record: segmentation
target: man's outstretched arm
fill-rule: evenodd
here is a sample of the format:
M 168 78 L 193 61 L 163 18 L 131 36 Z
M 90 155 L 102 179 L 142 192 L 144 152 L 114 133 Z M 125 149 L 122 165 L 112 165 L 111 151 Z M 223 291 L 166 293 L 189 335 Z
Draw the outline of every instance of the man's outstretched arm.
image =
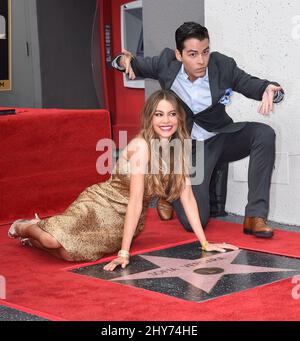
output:
M 282 101 L 284 96 L 284 92 L 281 86 L 277 86 L 273 84 L 269 84 L 266 89 L 264 93 L 263 92 L 262 100 L 258 108 L 258 112 L 263 115 L 267 115 L 271 112 L 273 111 L 274 103 L 278 103 Z
M 134 57 L 133 56 L 130 52 L 124 49 L 122 50 L 122 54 L 120 54 L 113 59 L 112 63 L 111 63 L 114 68 L 120 71 L 125 72 L 130 80 L 134 80 L 136 77 L 136 76 L 131 66 L 131 62 Z
M 123 53 L 115 58 L 112 63 L 112 65 L 120 70 L 124 71 L 131 77 L 135 77 L 148 78 L 157 80 L 161 81 L 164 75 L 167 71 L 173 61 L 176 61 L 175 51 L 169 48 L 165 48 L 158 56 L 150 57 L 134 57 L 129 51 L 123 50 Z M 115 66 L 116 62 L 118 62 L 118 67 Z
M 266 115 L 273 111 L 273 104 L 278 103 L 282 101 L 284 97 L 284 92 L 282 88 L 278 83 L 265 80 L 249 75 L 238 67 L 233 59 L 231 59 L 232 66 L 233 80 L 233 90 L 238 92 L 246 96 L 246 97 L 261 101 L 261 103 L 258 108 L 258 112 L 264 115 Z

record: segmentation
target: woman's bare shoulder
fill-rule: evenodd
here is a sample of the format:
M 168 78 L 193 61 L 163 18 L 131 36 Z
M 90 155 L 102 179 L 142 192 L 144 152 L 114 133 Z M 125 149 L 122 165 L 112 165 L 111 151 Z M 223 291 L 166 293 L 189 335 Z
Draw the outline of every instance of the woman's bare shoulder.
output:
M 139 153 L 144 153 L 148 152 L 148 145 L 146 141 L 143 137 L 139 136 L 137 136 L 131 140 L 127 147 L 128 152 L 141 154 Z
M 124 149 L 123 153 L 124 157 L 128 160 L 134 155 L 148 155 L 148 151 L 149 151 L 148 145 L 146 141 L 143 137 L 138 135 L 130 141 L 126 148 Z

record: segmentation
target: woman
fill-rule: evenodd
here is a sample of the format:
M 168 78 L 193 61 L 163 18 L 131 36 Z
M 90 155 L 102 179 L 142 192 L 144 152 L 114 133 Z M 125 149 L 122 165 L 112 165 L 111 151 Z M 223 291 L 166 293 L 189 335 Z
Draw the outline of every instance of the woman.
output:
M 112 271 L 120 264 L 124 269 L 129 262 L 129 252 L 132 240 L 143 228 L 145 215 L 150 199 L 155 196 L 159 196 L 171 201 L 180 198 L 190 223 L 204 250 L 211 251 L 225 252 L 224 248 L 238 249 L 232 245 L 208 243 L 202 228 L 197 206 L 188 177 L 188 162 L 186 149 L 182 148 L 182 153 L 174 152 L 169 165 L 166 157 L 169 144 L 174 141 L 182 147 L 189 138 L 185 123 L 185 113 L 175 95 L 171 91 L 161 90 L 151 95 L 145 104 L 142 115 L 142 128 L 140 134 L 129 143 L 122 153 L 109 180 L 89 187 L 81 193 L 77 199 L 61 214 L 46 219 L 18 220 L 13 223 L 8 232 L 9 236 L 13 238 L 20 238 L 22 242 L 44 250 L 60 258 L 70 261 L 94 261 L 100 258 L 105 254 L 120 250 L 116 259 L 106 265 L 103 269 Z M 175 171 L 178 165 L 182 165 L 180 173 Z M 160 148 L 156 149 L 158 141 Z

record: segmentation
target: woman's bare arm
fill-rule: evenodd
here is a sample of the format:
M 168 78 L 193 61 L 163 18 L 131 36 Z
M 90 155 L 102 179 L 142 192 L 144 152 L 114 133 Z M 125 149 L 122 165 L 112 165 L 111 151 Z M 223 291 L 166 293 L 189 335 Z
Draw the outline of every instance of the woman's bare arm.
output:
M 208 251 L 212 251 L 225 252 L 225 249 L 230 249 L 234 250 L 239 249 L 232 245 L 224 243 L 220 244 L 216 243 L 217 244 L 210 243 L 207 241 L 201 222 L 198 208 L 197 203 L 194 196 L 191 185 L 188 180 L 184 189 L 181 194 L 180 199 L 184 209 L 185 213 L 190 224 L 193 230 L 201 244 L 203 250 Z
M 129 252 L 133 237 L 138 224 L 143 207 L 144 187 L 145 172 L 146 172 L 148 160 L 148 147 L 146 143 L 143 139 L 136 139 L 127 147 L 128 154 L 131 154 L 130 161 L 130 192 L 128 205 L 126 211 L 122 243 L 121 249 L 124 257 L 120 257 L 120 256 L 105 266 L 103 269 L 113 271 L 120 264 L 124 269 L 129 262 Z M 128 252 L 128 257 L 126 257 L 126 252 Z

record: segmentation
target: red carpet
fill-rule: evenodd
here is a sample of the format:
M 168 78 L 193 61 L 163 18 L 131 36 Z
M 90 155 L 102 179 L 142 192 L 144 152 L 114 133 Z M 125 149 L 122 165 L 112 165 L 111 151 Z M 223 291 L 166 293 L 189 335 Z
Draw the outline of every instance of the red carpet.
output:
M 99 175 L 96 170 L 96 160 L 102 154 L 96 150 L 97 142 L 101 139 L 111 137 L 110 113 L 106 110 L 73 110 L 51 109 L 17 109 L 17 115 L 1 116 L 0 121 L 1 138 L 0 151 L 0 224 L 8 223 L 17 217 L 32 218 L 36 211 L 43 215 L 51 215 L 65 209 L 77 196 L 83 189 L 92 184 L 106 180 L 108 176 Z
M 295 286 L 289 279 L 201 303 L 189 302 L 157 293 L 79 275 L 65 271 L 73 264 L 57 260 L 41 251 L 22 247 L 15 241 L 6 238 L 7 227 L 3 226 L 0 230 L 0 236 L 1 248 L 0 253 L 1 261 L 0 275 L 5 276 L 7 283 L 7 298 L 4 304 L 54 320 L 135 320 L 166 320 L 173 321 L 195 320 L 300 320 L 300 302 L 292 298 L 292 291 Z M 206 231 L 208 239 L 212 241 L 229 242 L 244 248 L 291 256 L 300 258 L 300 234 L 281 231 L 277 231 L 273 240 L 261 240 L 242 234 L 240 225 L 212 220 Z M 134 254 L 181 243 L 195 240 L 194 235 L 183 230 L 176 219 L 169 222 L 160 222 L 154 209 L 149 209 L 145 230 L 134 242 L 132 250 Z

